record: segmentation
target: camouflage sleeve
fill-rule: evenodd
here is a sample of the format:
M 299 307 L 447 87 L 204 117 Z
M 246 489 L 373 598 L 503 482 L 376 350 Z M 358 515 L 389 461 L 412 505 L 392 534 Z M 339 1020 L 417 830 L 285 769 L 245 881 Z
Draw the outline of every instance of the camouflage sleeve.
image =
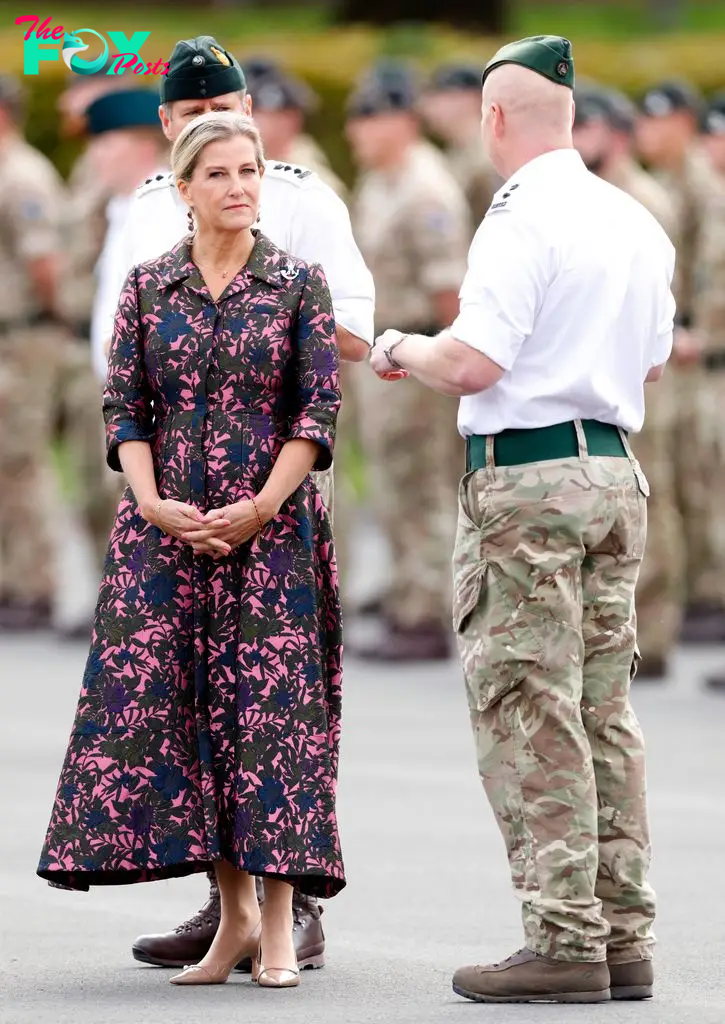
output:
M 706 350 L 725 350 L 725 190 L 719 194 L 713 194 L 709 198 L 703 223 L 700 243 L 693 281 L 693 318 L 699 331 L 702 335 Z
M 4 215 L 15 238 L 15 250 L 22 259 L 28 261 L 60 253 L 62 245 L 60 227 L 61 223 L 62 197 L 44 178 L 29 169 L 22 181 L 17 181 L 7 187 Z
M 470 222 L 462 196 L 441 196 L 430 197 L 416 208 L 408 226 L 413 257 L 416 261 L 421 286 L 428 294 L 459 290 L 466 271 L 466 259 L 470 235 Z
M 338 377 L 339 356 L 335 336 L 335 321 L 332 310 L 332 300 L 323 270 L 319 265 L 310 265 L 302 292 L 294 334 L 297 361 L 296 392 L 292 397 L 293 411 L 290 424 L 289 439 L 298 438 L 314 441 L 321 447 L 314 469 L 320 471 L 329 468 L 332 462 L 337 417 L 341 398 Z
M 153 438 L 153 417 L 150 390 L 146 374 L 141 318 L 139 307 L 137 271 L 135 267 L 128 275 L 121 295 L 115 320 L 103 405 L 107 439 L 107 461 L 111 469 L 122 473 L 118 452 L 119 445 L 127 441 L 141 441 L 150 442 Z

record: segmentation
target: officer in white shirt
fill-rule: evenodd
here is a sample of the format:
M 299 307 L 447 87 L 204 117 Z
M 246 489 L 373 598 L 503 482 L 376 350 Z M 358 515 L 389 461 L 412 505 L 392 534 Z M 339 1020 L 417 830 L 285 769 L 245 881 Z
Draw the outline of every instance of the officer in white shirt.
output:
M 333 300 L 338 344 L 342 359 L 356 362 L 366 358 L 373 340 L 374 283 L 356 245 L 346 207 L 330 187 L 309 170 L 285 163 L 267 160 L 261 195 L 260 229 L 279 247 L 302 260 L 319 263 L 324 269 Z M 209 111 L 236 110 L 251 114 L 252 106 L 241 67 L 233 56 L 208 35 L 178 42 L 170 59 L 168 73 L 162 78 L 159 114 L 165 136 L 173 143 L 188 122 Z M 113 268 L 106 264 L 106 271 L 116 281 L 115 296 L 105 313 L 105 337 L 110 341 L 118 298 L 129 268 L 169 251 L 188 231 L 187 207 L 181 199 L 171 174 L 158 173 L 139 187 L 130 208 Z M 212 875 L 209 901 L 195 917 L 167 933 L 141 936 L 133 944 L 134 959 L 155 965 L 181 967 L 198 962 L 208 952 L 220 919 L 219 893 Z M 294 894 L 294 936 L 299 968 L 324 966 L 325 939 L 320 922 L 320 909 L 315 899 Z M 322 496 L 331 511 L 332 470 L 314 475 Z
M 303 260 L 322 264 L 332 295 L 341 357 L 352 362 L 366 358 L 373 339 L 374 284 L 354 239 L 347 209 L 341 199 L 312 171 L 287 163 L 267 160 L 261 195 L 260 230 L 282 249 Z M 235 58 L 208 35 L 178 42 L 171 57 L 168 74 L 162 77 L 160 117 L 165 135 L 173 143 L 189 120 L 212 110 L 239 110 L 251 115 L 252 105 L 242 70 Z M 141 184 L 132 202 L 113 266 L 108 265 L 106 272 L 118 285 L 109 292 L 116 295 L 102 314 L 105 325 L 103 347 L 110 342 L 118 297 L 129 269 L 172 248 L 187 231 L 187 208 L 178 194 L 172 175 L 159 173 Z
M 631 452 L 626 433 L 642 428 L 645 382 L 658 379 L 671 351 L 673 330 L 673 247 L 655 219 L 631 197 L 588 172 L 572 145 L 574 73 L 570 42 L 558 37 L 537 37 L 506 45 L 483 71 L 483 136 L 496 169 L 505 180 L 473 242 L 457 320 L 435 339 L 385 332 L 372 349 L 371 365 L 383 378 L 407 371 L 443 393 L 461 396 L 459 428 L 467 441 L 468 471 L 459 490 L 459 523 L 454 562 L 454 614 L 482 780 L 506 843 L 515 888 L 523 906 L 526 948 L 498 965 L 461 968 L 453 979 L 456 992 L 475 1001 L 600 1001 L 651 996 L 654 894 L 646 879 L 650 856 L 642 735 L 628 697 L 636 662 L 634 591 L 645 542 L 647 483 Z

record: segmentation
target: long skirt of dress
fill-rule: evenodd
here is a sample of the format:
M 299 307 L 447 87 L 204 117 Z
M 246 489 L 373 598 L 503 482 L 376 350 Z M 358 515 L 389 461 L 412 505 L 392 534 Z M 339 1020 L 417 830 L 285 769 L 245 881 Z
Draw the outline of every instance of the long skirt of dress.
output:
M 346 885 L 335 808 L 341 701 L 341 621 L 332 537 L 327 511 L 309 476 L 259 536 L 220 562 L 192 554 L 191 548 L 143 521 L 130 490 L 121 499 L 101 585 L 92 640 L 74 725 L 37 874 L 55 884 L 72 889 L 155 880 L 203 871 L 221 857 L 250 873 L 286 879 L 308 895 L 332 897 Z

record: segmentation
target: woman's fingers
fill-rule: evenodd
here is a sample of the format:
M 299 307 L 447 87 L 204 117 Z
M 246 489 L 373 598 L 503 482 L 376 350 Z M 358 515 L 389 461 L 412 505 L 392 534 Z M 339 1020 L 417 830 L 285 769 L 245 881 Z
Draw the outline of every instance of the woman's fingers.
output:
M 187 522 L 180 527 L 183 531 L 181 535 L 182 539 L 189 541 L 206 541 L 217 534 L 220 530 L 230 525 L 228 520 L 217 519 L 212 523 L 201 523 L 190 526 Z

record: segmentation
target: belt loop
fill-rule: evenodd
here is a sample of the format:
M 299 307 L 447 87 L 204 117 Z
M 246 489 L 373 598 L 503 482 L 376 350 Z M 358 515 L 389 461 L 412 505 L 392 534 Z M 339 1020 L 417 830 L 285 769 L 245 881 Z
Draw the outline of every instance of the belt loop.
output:
M 494 440 L 494 435 L 490 434 L 486 435 L 485 450 L 485 457 L 487 478 L 491 481 L 495 480 Z
M 587 441 L 583 425 L 580 419 L 573 420 L 579 449 L 578 456 L 581 461 L 588 461 L 589 457 Z
M 621 427 L 617 427 L 619 435 L 629 460 L 633 464 L 638 464 L 638 461 L 630 445 L 627 434 Z

